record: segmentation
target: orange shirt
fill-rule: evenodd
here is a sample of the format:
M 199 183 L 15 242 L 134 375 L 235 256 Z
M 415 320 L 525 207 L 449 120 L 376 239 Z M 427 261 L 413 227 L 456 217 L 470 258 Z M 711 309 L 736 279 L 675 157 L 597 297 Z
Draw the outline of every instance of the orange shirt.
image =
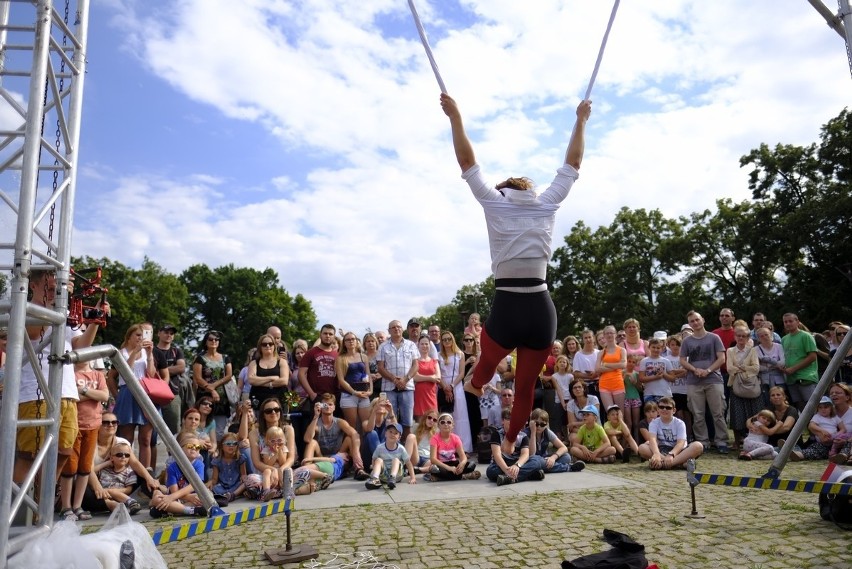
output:
M 622 369 L 612 369 L 601 374 L 599 382 L 599 389 L 609 391 L 625 391 Z M 610 353 L 604 348 L 603 352 L 602 363 L 612 364 L 616 364 L 621 362 L 623 348 L 617 345 L 614 352 Z

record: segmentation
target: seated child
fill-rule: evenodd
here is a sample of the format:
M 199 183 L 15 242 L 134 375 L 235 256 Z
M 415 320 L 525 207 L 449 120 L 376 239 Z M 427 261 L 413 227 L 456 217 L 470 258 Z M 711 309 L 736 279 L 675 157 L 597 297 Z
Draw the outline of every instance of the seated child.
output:
M 649 460 L 649 466 L 651 470 L 666 470 L 683 465 L 690 459 L 696 458 L 702 454 L 704 450 L 702 444 L 698 442 L 687 444 L 686 426 L 682 420 L 674 416 L 675 410 L 675 404 L 672 397 L 663 397 L 657 401 L 658 417 L 652 420 L 649 426 L 650 439 L 639 447 L 639 454 L 644 459 Z
M 507 454 L 502 451 L 503 438 L 499 430 L 489 425 L 490 437 L 490 445 L 492 453 L 492 460 L 486 470 L 486 478 L 500 486 L 529 480 L 536 481 L 543 480 L 545 476 L 545 461 L 539 456 L 530 453 L 530 437 L 522 430 L 518 435 L 511 454 Z M 502 419 L 504 432 L 508 428 L 511 417 L 511 409 L 502 409 Z
M 842 440 L 836 436 L 846 431 L 843 420 L 835 412 L 833 403 L 828 396 L 823 396 L 818 405 L 817 412 L 812 418 L 808 426 L 809 431 L 815 440 L 802 451 L 804 460 L 822 460 L 833 457 L 843 447 L 839 443 L 835 449 L 835 440 Z
M 261 474 L 262 482 L 260 500 L 265 502 L 282 496 L 282 487 L 284 466 L 287 456 L 285 433 L 280 427 L 275 426 L 267 429 L 264 439 L 264 444 L 260 450 L 260 458 L 262 463 L 270 468 L 265 468 Z
M 195 490 L 181 470 L 176 460 L 166 467 L 166 485 L 169 493 L 164 493 L 159 490 L 155 490 L 152 496 L 150 514 L 152 518 L 160 518 L 168 514 L 200 516 L 206 516 L 207 512 Z M 201 450 L 207 447 L 196 438 L 186 437 L 182 438 L 181 447 L 199 478 L 204 479 L 204 464 L 201 458 Z
M 239 452 L 238 445 L 239 443 L 237 433 L 225 433 L 219 444 L 220 448 L 218 455 L 211 462 L 212 473 L 210 479 L 207 483 L 207 487 L 216 495 L 224 496 L 229 503 L 233 501 L 245 491 L 245 480 L 247 476 L 247 458 Z
M 597 463 L 614 463 L 616 450 L 611 444 L 604 428 L 597 421 L 597 411 L 594 406 L 588 405 L 581 410 L 584 421 L 577 432 L 577 442 L 573 443 L 570 449 L 571 454 L 577 459 Z
M 402 480 L 402 467 L 405 463 L 409 473 L 409 484 L 416 484 L 415 471 L 409 454 L 403 446 L 399 444 L 402 428 L 398 423 L 393 423 L 386 426 L 385 435 L 385 442 L 377 447 L 373 454 L 372 468 L 369 479 L 364 483 L 368 490 L 381 488 L 383 483 L 387 485 L 388 489 L 392 490 L 396 487 L 396 483 Z
M 616 456 L 620 456 L 623 463 L 628 463 L 631 453 L 636 453 L 638 456 L 638 445 L 632 436 L 629 428 L 622 418 L 622 413 L 621 408 L 617 405 L 611 405 L 607 410 L 607 421 L 603 426 L 610 442 L 616 450 Z
M 650 401 L 643 404 L 643 412 L 644 418 L 639 423 L 638 430 L 643 443 L 649 442 L 651 437 L 649 427 L 651 422 L 658 417 L 658 408 L 656 402 Z
M 134 490 L 137 480 L 137 475 L 129 465 L 131 454 L 131 446 L 126 443 L 117 443 L 112 447 L 109 460 L 95 466 L 89 477 L 89 481 L 95 494 L 95 500 L 86 499 L 85 509 L 95 512 L 113 511 L 120 503 L 124 503 L 131 515 L 138 513 L 141 509 L 139 502 L 129 496 Z
M 544 473 L 579 472 L 585 468 L 585 463 L 581 460 L 572 460 L 572 456 L 564 442 L 548 426 L 550 417 L 547 411 L 537 408 L 532 411 L 529 425 L 524 431 L 528 436 L 535 432 L 535 438 L 530 439 L 530 453 L 540 457 L 544 460 Z M 534 440 L 535 448 L 531 448 Z M 558 368 L 560 359 L 557 359 Z
M 429 441 L 430 449 L 429 461 L 431 465 L 429 474 L 423 477 L 425 481 L 472 479 L 478 479 L 482 476 L 476 469 L 476 464 L 469 460 L 463 448 L 463 444 L 460 437 L 453 432 L 453 416 L 448 413 L 443 413 L 438 417 L 439 431 L 432 436 Z
M 742 451 L 739 456 L 739 460 L 751 460 L 755 458 L 775 458 L 777 453 L 772 445 L 768 444 L 768 439 L 772 429 L 776 423 L 776 419 L 774 413 L 768 410 L 762 410 L 752 417 L 747 421 L 748 431 L 748 435 L 744 438 L 742 446 Z

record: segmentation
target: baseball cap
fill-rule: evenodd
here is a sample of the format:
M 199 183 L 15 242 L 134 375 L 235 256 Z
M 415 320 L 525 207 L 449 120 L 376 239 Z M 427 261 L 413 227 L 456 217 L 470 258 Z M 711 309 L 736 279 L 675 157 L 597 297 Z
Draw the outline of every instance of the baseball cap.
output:
M 619 410 L 621 409 L 619 405 L 614 404 L 609 406 L 606 408 L 606 412 L 608 415 L 610 411 L 615 410 Z
M 592 414 L 597 415 L 598 412 L 596 407 L 592 405 L 587 405 L 579 411 L 582 414 Z
M 655 331 L 653 335 L 654 340 L 655 339 L 662 340 L 666 340 L 668 336 L 666 331 Z
M 398 433 L 402 434 L 402 428 L 399 423 L 391 423 L 386 426 L 386 429 L 391 429 L 391 428 L 395 429 Z
M 415 326 L 421 326 L 421 325 L 418 319 L 414 317 L 413 317 L 408 321 L 407 325 L 408 327 Z
M 165 325 L 160 326 L 159 331 L 168 331 L 175 332 L 178 330 L 177 329 L 174 325 L 170 324 L 163 324 Z
M 691 326 L 687 323 L 688 324 L 683 324 L 681 328 L 681 331 L 683 331 L 687 329 L 691 329 Z
M 824 396 L 819 400 L 819 405 L 827 404 L 829 405 L 833 405 L 833 401 L 828 396 Z

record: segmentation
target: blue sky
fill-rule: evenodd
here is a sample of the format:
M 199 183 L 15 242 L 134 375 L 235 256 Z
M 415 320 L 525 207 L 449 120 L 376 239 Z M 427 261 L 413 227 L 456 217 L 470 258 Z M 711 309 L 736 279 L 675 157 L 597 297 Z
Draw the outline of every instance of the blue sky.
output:
M 320 320 L 357 330 L 384 328 L 390 319 L 432 313 L 463 285 L 483 281 L 491 267 L 482 214 L 460 177 L 452 152 L 447 121 L 438 104 L 438 89 L 404 0 L 95 0 L 92 5 L 82 132 L 74 254 L 109 257 L 136 267 L 146 255 L 176 274 L 195 262 L 275 268 L 289 293 L 301 293 L 312 301 Z M 593 227 L 608 223 L 621 206 L 662 209 L 669 216 L 711 208 L 718 197 L 747 198 L 747 172 L 738 167 L 738 158 L 761 143 L 807 144 L 817 139 L 820 126 L 849 103 L 852 86 L 843 43 L 805 0 L 622 2 L 592 97 L 594 103 L 581 177 L 558 216 L 555 246 L 579 219 Z M 459 103 L 480 162 L 494 182 L 510 175 L 527 175 L 546 186 L 561 161 L 577 103 L 584 92 L 612 4 L 593 0 L 463 0 L 416 2 L 447 87 Z M 90 222 L 92 209 L 102 213 L 99 223 Z

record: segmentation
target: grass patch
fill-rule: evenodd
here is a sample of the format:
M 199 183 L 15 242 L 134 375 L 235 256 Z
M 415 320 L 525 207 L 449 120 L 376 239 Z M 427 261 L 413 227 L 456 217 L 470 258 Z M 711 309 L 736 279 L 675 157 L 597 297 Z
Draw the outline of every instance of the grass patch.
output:
M 781 510 L 795 511 L 807 513 L 812 513 L 816 511 L 816 508 L 812 506 L 808 506 L 789 502 L 781 502 L 780 507 Z

